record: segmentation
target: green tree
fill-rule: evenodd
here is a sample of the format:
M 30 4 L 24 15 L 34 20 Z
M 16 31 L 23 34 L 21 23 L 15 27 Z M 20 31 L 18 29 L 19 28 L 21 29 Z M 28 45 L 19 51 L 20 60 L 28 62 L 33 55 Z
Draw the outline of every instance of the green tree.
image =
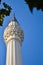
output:
M 40 10 L 40 8 L 43 12 L 43 0 L 25 0 L 25 1 L 30 9 L 31 13 L 33 9 L 33 8 L 37 8 L 37 10 Z
M 11 11 L 11 7 L 7 4 L 4 2 L 2 3 L 4 7 L 5 8 L 1 8 L 0 11 L 0 26 L 2 26 L 4 19 L 5 16 L 9 16 Z M 0 1 L 0 5 L 1 5 L 1 0 Z

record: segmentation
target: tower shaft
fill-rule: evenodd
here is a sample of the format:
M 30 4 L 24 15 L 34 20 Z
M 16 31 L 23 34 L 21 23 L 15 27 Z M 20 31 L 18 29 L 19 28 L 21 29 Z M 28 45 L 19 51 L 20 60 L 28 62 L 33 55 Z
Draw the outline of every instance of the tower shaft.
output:
M 22 65 L 22 60 L 21 49 L 20 42 L 18 40 L 14 40 L 14 39 L 10 41 L 9 42 L 7 48 L 7 52 L 6 61 L 6 65 Z
M 4 39 L 7 47 L 6 60 L 6 65 L 22 65 L 22 55 L 21 51 L 22 53 L 21 49 L 22 45 L 22 42 L 24 38 L 23 34 L 24 36 L 23 31 L 20 26 L 16 19 L 14 17 L 6 28 L 4 32 Z

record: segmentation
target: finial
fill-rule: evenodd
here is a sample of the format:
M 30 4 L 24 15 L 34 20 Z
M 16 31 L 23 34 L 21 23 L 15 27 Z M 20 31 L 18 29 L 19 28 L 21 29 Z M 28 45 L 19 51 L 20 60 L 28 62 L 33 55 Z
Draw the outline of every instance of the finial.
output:
M 13 15 L 13 18 L 15 18 L 15 12 Z
M 12 21 L 17 21 L 16 16 L 15 18 L 15 14 L 14 12 L 12 19 Z
M 15 18 L 15 14 L 14 12 L 14 16 Z

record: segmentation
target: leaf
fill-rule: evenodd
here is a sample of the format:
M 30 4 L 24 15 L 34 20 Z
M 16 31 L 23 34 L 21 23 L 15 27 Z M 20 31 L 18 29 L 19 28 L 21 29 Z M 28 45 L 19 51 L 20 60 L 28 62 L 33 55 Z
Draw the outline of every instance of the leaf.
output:
M 28 4 L 28 8 L 29 6 L 31 13 L 33 9 L 33 8 L 37 8 L 37 10 L 40 10 L 40 8 L 43 12 L 43 0 L 26 0 L 24 1 Z
M 4 19 L 5 16 L 9 16 L 12 8 L 8 5 L 5 3 L 3 3 L 4 8 L 0 9 L 0 26 L 2 26 Z
M 5 3 L 3 3 L 4 7 L 10 10 L 12 9 L 10 6 Z
M 0 4 L 1 2 L 1 0 L 0 0 Z
M 2 26 L 4 19 L 3 20 L 4 17 L 1 13 L 0 16 L 0 26 Z

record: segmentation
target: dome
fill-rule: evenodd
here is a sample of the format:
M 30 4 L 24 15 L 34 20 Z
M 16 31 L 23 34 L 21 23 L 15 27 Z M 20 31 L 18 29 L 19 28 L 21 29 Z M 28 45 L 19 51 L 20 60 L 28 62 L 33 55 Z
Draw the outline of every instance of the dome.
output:
M 24 38 L 24 34 L 22 28 L 21 28 L 19 23 L 18 22 L 14 16 L 6 28 L 4 32 L 4 39 L 7 44 L 9 40 L 15 38 L 13 39 L 17 39 L 21 42 L 22 42 Z

